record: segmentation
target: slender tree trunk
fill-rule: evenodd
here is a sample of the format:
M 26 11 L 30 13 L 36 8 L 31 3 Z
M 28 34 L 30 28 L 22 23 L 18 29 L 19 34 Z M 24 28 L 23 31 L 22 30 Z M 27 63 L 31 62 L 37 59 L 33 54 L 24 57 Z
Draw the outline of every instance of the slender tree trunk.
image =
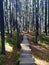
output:
M 34 30 L 34 10 L 35 0 L 33 0 L 33 13 L 32 24 L 33 32 Z
M 20 30 L 18 26 L 17 16 L 18 8 L 19 8 L 18 4 L 19 0 L 16 0 L 16 23 L 17 35 L 17 44 L 16 44 L 19 49 L 20 47 Z
M 23 17 L 23 32 L 24 30 L 24 15 Z
M 41 34 L 41 15 L 40 17 L 40 36 Z
M 48 1 L 48 34 L 49 32 L 49 0 Z
M 20 32 L 20 31 L 18 27 L 18 23 L 17 22 L 18 22 L 16 17 L 16 24 L 17 34 L 17 44 L 16 44 L 19 49 L 20 47 L 20 34 L 19 36 Z
M 43 0 L 41 0 L 40 3 L 41 12 L 40 15 L 40 35 L 42 31 L 42 24 L 43 26 L 42 22 L 43 24 L 43 19 L 44 11 L 44 7 Z
M 15 31 L 15 20 L 13 18 L 13 31 Z
M 47 0 L 45 0 L 45 32 L 47 36 Z
M 5 42 L 4 31 L 4 18 L 3 7 L 3 0 L 0 0 L 0 16 L 1 28 L 1 38 L 2 48 L 1 53 L 4 54 L 5 54 L 5 45 L 4 40 Z
M 38 21 L 38 8 L 36 8 L 36 42 L 38 45 L 38 26 L 39 28 Z
M 9 28 L 8 24 L 7 15 L 6 17 L 7 29 L 8 35 L 9 33 Z M 6 8 L 7 12 L 6 16 L 8 13 L 8 5 L 7 7 L 8 1 L 6 0 Z
M 26 16 L 26 31 L 28 28 L 28 0 L 26 0 L 26 14 L 25 12 Z
M 39 19 L 38 21 L 39 15 L 39 0 L 37 0 L 36 12 L 36 44 L 38 44 L 38 35 L 39 23 L 38 24 Z
M 10 26 L 11 36 L 12 38 L 12 23 L 13 15 L 11 11 L 11 0 L 10 2 Z

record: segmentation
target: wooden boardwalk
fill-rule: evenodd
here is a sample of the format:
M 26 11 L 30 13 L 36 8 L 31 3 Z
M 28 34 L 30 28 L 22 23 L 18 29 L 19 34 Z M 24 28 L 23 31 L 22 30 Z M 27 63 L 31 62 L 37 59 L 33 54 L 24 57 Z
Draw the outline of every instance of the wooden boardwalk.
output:
M 19 65 L 33 65 L 34 63 L 34 59 L 32 57 L 31 53 L 31 49 L 30 49 L 28 40 L 26 35 L 24 35 L 23 40 L 21 44 L 21 48 L 20 57 L 19 59 L 20 63 Z

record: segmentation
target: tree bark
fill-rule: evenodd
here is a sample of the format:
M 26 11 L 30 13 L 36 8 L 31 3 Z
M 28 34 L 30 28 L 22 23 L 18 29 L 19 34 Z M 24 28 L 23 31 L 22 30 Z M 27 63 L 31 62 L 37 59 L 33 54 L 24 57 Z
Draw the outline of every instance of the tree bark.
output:
M 47 36 L 47 0 L 45 0 L 45 32 Z
M 1 38 L 2 48 L 1 53 L 4 54 L 5 54 L 5 44 L 4 40 L 5 42 L 4 31 L 4 18 L 3 7 L 3 0 L 0 0 L 0 16 L 1 28 Z

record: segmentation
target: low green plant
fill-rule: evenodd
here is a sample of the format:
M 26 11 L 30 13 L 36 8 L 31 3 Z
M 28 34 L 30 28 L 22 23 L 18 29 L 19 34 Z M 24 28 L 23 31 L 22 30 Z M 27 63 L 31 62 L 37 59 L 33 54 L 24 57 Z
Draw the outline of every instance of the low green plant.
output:
M 14 32 L 13 31 L 12 36 L 11 38 L 10 36 L 5 38 L 5 43 L 9 42 L 7 43 L 14 43 L 12 44 L 17 43 L 17 34 L 18 33 Z
M 15 54 L 14 57 L 15 57 L 14 64 L 12 65 L 19 65 L 19 54 Z

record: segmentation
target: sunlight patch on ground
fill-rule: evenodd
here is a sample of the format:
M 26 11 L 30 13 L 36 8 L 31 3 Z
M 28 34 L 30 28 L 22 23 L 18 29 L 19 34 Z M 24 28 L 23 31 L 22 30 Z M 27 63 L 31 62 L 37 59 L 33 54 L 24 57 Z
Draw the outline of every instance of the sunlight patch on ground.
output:
M 30 51 L 28 50 L 32 51 L 31 50 L 27 45 L 23 44 L 21 44 L 21 48 L 24 50 Z
M 47 48 L 49 48 L 49 45 L 44 43 L 43 41 L 42 45 L 40 41 L 38 43 L 43 46 Z
M 35 62 L 37 65 L 49 65 L 49 62 L 40 59 L 38 58 L 35 58 L 35 57 L 34 58 L 35 58 Z M 33 56 L 32 56 L 33 57 Z
M 5 50 L 8 52 L 12 52 L 13 51 L 13 47 L 11 46 L 9 45 L 11 44 L 6 43 L 5 46 Z

